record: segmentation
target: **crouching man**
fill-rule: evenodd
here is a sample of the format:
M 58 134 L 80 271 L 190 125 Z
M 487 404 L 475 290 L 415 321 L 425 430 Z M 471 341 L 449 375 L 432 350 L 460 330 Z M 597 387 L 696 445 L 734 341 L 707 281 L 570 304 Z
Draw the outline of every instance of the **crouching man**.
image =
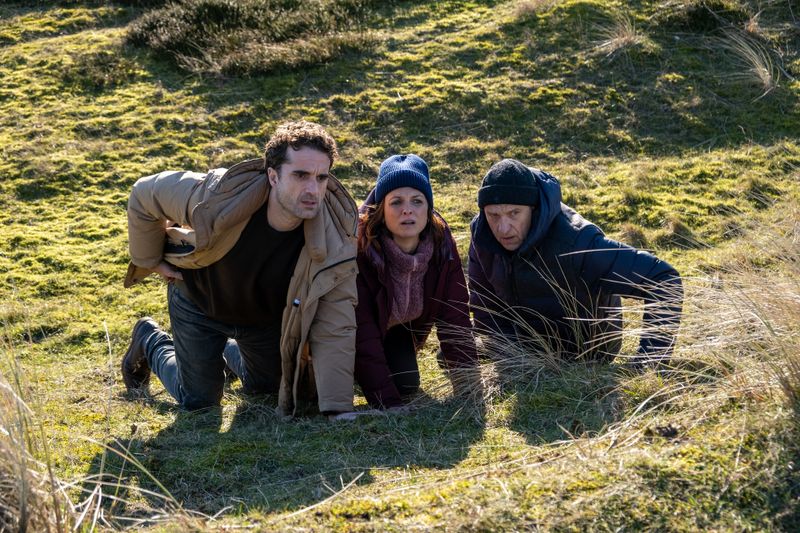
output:
M 278 393 L 279 413 L 293 415 L 299 400 L 317 400 L 320 412 L 330 415 L 352 410 L 355 336 L 357 209 L 352 197 L 329 172 L 338 154 L 334 139 L 318 124 L 303 121 L 281 124 L 267 144 L 264 157 L 204 173 L 166 171 L 136 181 L 128 204 L 129 244 L 132 260 L 125 282 L 126 288 L 154 271 L 168 280 L 168 306 L 172 331 L 172 338 L 150 318 L 140 319 L 133 328 L 131 344 L 121 363 L 123 380 L 129 390 L 147 389 L 152 370 L 182 407 L 192 410 L 220 404 L 223 392 L 226 364 L 240 378 L 246 393 Z
M 506 159 L 492 166 L 484 178 L 478 193 L 479 214 L 472 220 L 469 259 L 470 300 L 477 330 L 514 340 L 534 340 L 526 346 L 561 357 L 610 360 L 620 351 L 621 343 L 620 295 L 644 301 L 643 325 L 638 352 L 630 363 L 635 367 L 666 361 L 671 355 L 680 318 L 683 293 L 680 276 L 670 265 L 648 253 L 606 238 L 601 230 L 561 202 L 561 187 L 553 176 L 512 159 Z

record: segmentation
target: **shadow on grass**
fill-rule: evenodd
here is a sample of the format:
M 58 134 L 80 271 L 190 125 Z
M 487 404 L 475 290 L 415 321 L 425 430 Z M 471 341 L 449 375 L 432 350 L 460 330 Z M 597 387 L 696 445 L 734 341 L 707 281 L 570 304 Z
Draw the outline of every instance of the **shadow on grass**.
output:
M 409 415 L 362 417 L 354 421 L 330 421 L 319 415 L 285 421 L 275 414 L 276 397 L 241 397 L 233 415 L 223 414 L 220 409 L 198 412 L 182 412 L 172 405 L 176 421 L 152 438 L 139 440 L 135 434 L 125 446 L 115 440 L 107 445 L 116 449 L 128 447 L 128 454 L 138 459 L 154 479 L 134 468 L 131 462 L 113 454 L 98 454 L 92 462 L 88 477 L 96 480 L 103 471 L 103 479 L 114 484 L 120 501 L 107 500 L 105 505 L 109 515 L 142 517 L 141 505 L 135 502 L 144 498 L 151 509 L 164 506 L 164 499 L 143 492 L 163 493 L 165 488 L 183 508 L 213 515 L 221 511 L 237 513 L 254 512 L 265 514 L 299 510 L 325 499 L 356 479 L 358 485 L 369 485 L 382 469 L 451 468 L 465 458 L 472 444 L 481 439 L 484 430 L 481 409 L 465 410 L 462 402 L 454 400 L 442 401 L 426 398 L 420 400 L 422 407 Z M 168 402 L 154 402 L 156 410 L 170 409 Z M 88 482 L 86 492 L 93 490 L 94 482 Z
M 581 363 L 569 362 L 557 375 L 545 369 L 523 378 L 517 375 L 507 378 L 500 375 L 499 379 L 504 385 L 501 397 L 512 400 L 509 427 L 525 437 L 529 445 L 536 446 L 577 438 L 599 436 L 609 427 L 623 419 L 626 413 L 621 401 L 619 390 L 620 373 L 616 365 L 597 363 Z

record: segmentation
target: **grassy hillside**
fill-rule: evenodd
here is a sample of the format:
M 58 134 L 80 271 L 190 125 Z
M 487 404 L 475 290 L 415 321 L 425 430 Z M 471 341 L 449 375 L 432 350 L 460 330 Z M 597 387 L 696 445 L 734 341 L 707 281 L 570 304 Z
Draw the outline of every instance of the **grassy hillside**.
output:
M 638 529 L 794 530 L 798 528 L 798 398 L 800 129 L 800 6 L 795 0 L 576 0 L 396 2 L 316 2 L 307 11 L 330 17 L 322 33 L 286 32 L 282 39 L 237 36 L 241 45 L 170 54 L 147 46 L 140 33 L 165 5 L 158 1 L 75 1 L 4 3 L 0 8 L 0 310 L 4 351 L 0 441 L 0 492 L 27 467 L 37 481 L 28 487 L 63 513 L 50 521 L 107 527 L 161 524 L 178 530 L 258 525 L 265 529 L 409 530 Z M 154 279 L 132 290 L 121 288 L 128 259 L 125 208 L 130 187 L 138 177 L 169 168 L 204 170 L 258 156 L 268 134 L 284 119 L 318 120 L 336 136 L 343 159 L 333 170 L 358 200 L 366 196 L 382 158 L 411 150 L 429 161 L 437 207 L 452 226 L 464 254 L 478 185 L 488 167 L 502 157 L 514 157 L 559 176 L 568 203 L 611 235 L 656 251 L 687 275 L 687 311 L 673 371 L 632 376 L 620 365 L 547 367 L 530 355 L 500 369 L 485 363 L 485 395 L 466 404 L 456 402 L 428 346 L 422 358 L 424 395 L 415 414 L 334 424 L 313 416 L 286 423 L 273 414 L 276 399 L 245 397 L 233 383 L 219 411 L 183 414 L 158 384 L 149 400 L 126 399 L 117 367 L 136 317 L 150 315 L 167 325 L 164 285 Z M 626 353 L 635 346 L 637 308 L 631 304 Z M 288 1 L 268 1 L 302 22 L 304 11 Z M 13 503 L 0 504 L 0 524 L 13 524 Z M 53 500 L 46 464 L 57 483 L 71 483 Z M 254 49 L 245 59 L 229 54 Z M 84 503 L 71 511 L 65 500 Z

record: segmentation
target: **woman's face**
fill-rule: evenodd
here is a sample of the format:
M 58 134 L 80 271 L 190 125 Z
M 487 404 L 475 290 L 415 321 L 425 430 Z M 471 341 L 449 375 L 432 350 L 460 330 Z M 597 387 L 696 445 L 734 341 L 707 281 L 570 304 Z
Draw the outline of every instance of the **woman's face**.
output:
M 391 191 L 384 197 L 384 212 L 385 224 L 394 239 L 409 239 L 418 238 L 420 234 L 427 225 L 428 203 L 424 194 L 415 188 L 403 187 Z

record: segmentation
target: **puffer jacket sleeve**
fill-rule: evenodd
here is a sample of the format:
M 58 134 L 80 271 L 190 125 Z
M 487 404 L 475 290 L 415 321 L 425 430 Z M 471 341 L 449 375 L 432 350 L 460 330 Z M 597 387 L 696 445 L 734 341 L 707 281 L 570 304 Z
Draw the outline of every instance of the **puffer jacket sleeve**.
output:
M 469 296 L 461 261 L 455 242 L 448 232 L 448 251 L 451 257 L 444 262 L 443 274 L 445 291 L 444 300 L 439 307 L 439 314 L 435 318 L 437 333 L 444 358 L 449 368 L 461 368 L 477 366 L 477 355 L 472 330 L 472 326 L 469 316 Z
M 475 332 L 479 334 L 487 334 L 500 336 L 510 340 L 515 338 L 516 333 L 512 323 L 506 318 L 502 316 L 502 308 L 497 296 L 493 292 L 493 287 L 480 260 L 475 244 L 473 235 L 473 241 L 470 245 L 468 257 L 469 299 L 470 308 L 473 314 Z
M 129 199 L 127 212 L 128 216 L 129 248 L 132 262 L 136 265 L 147 268 L 154 268 L 162 261 L 165 237 L 165 231 L 167 220 L 185 226 L 190 226 L 191 204 L 194 193 L 202 183 L 205 175 L 193 172 L 181 172 L 169 171 L 141 178 L 134 185 Z
M 644 363 L 666 360 L 671 356 L 681 316 L 683 297 L 683 288 L 680 275 L 672 266 L 647 252 L 633 248 L 608 238 L 597 232 L 585 248 L 586 252 L 573 254 L 574 260 L 579 261 L 581 276 L 588 287 L 596 287 L 607 292 L 644 301 L 643 332 L 638 351 L 639 362 Z
M 356 294 L 355 269 L 350 269 L 351 274 L 340 280 L 337 285 L 320 298 L 314 319 L 310 327 L 309 336 L 310 351 L 314 356 L 313 362 L 314 378 L 318 395 L 319 408 L 322 413 L 335 413 L 353 410 L 353 376 L 356 324 L 355 316 Z
M 383 344 L 383 332 L 379 322 L 378 295 L 371 290 L 367 278 L 377 280 L 374 268 L 363 255 L 359 254 L 358 262 L 359 272 L 357 279 L 358 297 L 358 305 L 356 311 L 357 323 L 355 371 L 355 377 L 370 406 L 378 408 L 387 408 L 402 405 L 401 396 L 391 377 L 391 373 L 385 355 Z

